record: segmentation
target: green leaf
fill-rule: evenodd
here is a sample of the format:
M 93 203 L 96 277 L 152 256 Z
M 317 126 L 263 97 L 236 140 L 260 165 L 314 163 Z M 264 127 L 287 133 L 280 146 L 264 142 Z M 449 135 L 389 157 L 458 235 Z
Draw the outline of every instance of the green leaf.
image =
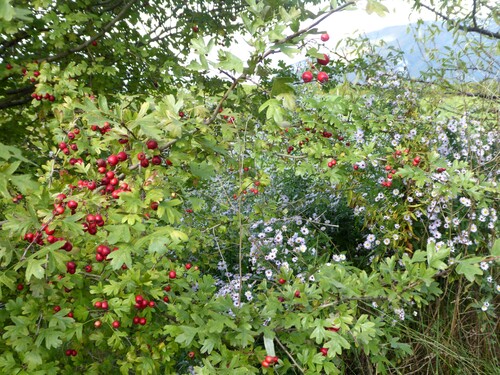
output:
M 15 15 L 15 11 L 13 7 L 10 3 L 10 0 L 0 0 L 0 19 L 4 19 L 6 21 L 11 21 Z
M 215 173 L 213 166 L 204 161 L 200 163 L 192 162 L 190 163 L 190 167 L 192 174 L 203 179 L 207 179 L 213 176 Z
M 459 261 L 455 271 L 460 275 L 464 275 L 468 281 L 473 282 L 475 281 L 475 277 L 483 274 L 483 272 L 480 268 L 479 264 L 480 258 L 474 257 L 476 258 L 464 259 Z
M 130 241 L 131 237 L 129 227 L 130 226 L 125 224 L 121 224 L 119 225 L 112 225 L 107 227 L 107 228 L 109 232 L 108 238 L 108 242 L 111 244 L 115 244 L 118 242 L 123 242 L 127 243 Z
M 500 239 L 496 239 L 491 249 L 491 255 L 496 257 L 500 257 Z
M 116 270 L 120 268 L 125 264 L 130 268 L 132 265 L 132 261 L 131 254 L 133 250 L 131 246 L 126 244 L 122 243 L 118 249 L 118 250 L 113 251 L 109 254 L 107 258 L 111 260 L 110 264 L 113 270 Z
M 45 273 L 45 269 L 43 266 L 46 260 L 42 259 L 28 259 L 27 262 L 28 263 L 25 277 L 27 282 L 31 281 L 32 276 L 36 278 L 37 279 L 41 279 L 43 278 Z
M 368 0 L 366 8 L 367 13 L 370 14 L 375 13 L 380 16 L 384 16 L 388 12 L 388 8 L 378 1 L 372 0 Z
M 219 62 L 218 66 L 223 69 L 225 70 L 229 70 L 234 71 L 238 73 L 242 73 L 244 68 L 242 60 L 228 51 L 220 51 L 219 54 Z
M 294 79 L 287 77 L 278 77 L 273 80 L 273 84 L 270 96 L 275 97 L 281 94 L 290 93 L 295 93 L 294 89 L 290 86 L 290 83 L 293 83 Z
M 182 347 L 188 347 L 191 343 L 198 332 L 199 330 L 198 328 L 187 326 L 181 326 L 179 327 L 183 333 L 179 334 L 175 339 L 175 343 L 176 342 L 180 344 L 184 346 Z
M 36 346 L 41 346 L 42 342 L 45 342 L 45 346 L 47 349 L 60 347 L 62 345 L 62 341 L 60 338 L 62 334 L 62 332 L 55 330 L 52 328 L 49 328 L 45 329 L 41 329 L 39 334 L 35 342 Z

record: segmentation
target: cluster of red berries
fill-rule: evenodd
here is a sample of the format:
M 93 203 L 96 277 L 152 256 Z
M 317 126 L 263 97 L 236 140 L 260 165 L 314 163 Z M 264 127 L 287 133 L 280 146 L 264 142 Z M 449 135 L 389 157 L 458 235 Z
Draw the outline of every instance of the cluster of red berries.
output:
M 98 309 L 107 310 L 109 307 L 108 303 L 105 299 L 104 301 L 97 301 L 94 303 L 94 307 Z
M 66 263 L 66 267 L 67 273 L 71 274 L 75 274 L 76 270 L 76 264 L 72 261 L 70 261 Z
M 278 357 L 274 356 L 266 356 L 264 360 L 261 363 L 262 367 L 264 367 L 266 368 L 278 362 Z
M 51 94 L 47 93 L 44 95 L 33 93 L 31 95 L 32 98 L 37 100 L 38 101 L 45 100 L 43 99 L 50 101 L 50 102 L 54 102 L 55 100 L 55 96 Z M 35 73 L 38 73 L 38 75 L 35 76 L 38 76 L 39 74 L 39 72 L 35 71 Z
M 137 309 L 142 310 L 148 307 L 153 308 L 155 307 L 155 302 L 151 300 L 149 302 L 146 298 L 145 300 L 142 295 L 137 295 L 135 298 L 135 303 L 134 307 Z
M 104 226 L 104 220 L 101 214 L 88 214 L 86 217 L 86 222 L 82 223 L 83 229 L 84 232 L 88 232 L 89 234 L 94 235 L 97 233 L 98 227 L 100 227 Z
M 13 197 L 12 201 L 14 202 L 12 203 L 19 203 L 19 200 L 20 202 L 23 198 L 23 195 L 22 194 L 18 194 L 14 197 Z
M 111 253 L 111 249 L 107 246 L 100 244 L 102 245 L 97 246 L 96 251 L 96 253 L 95 257 L 97 262 L 102 262 L 105 260 L 107 260 L 107 256 Z
M 74 349 L 67 349 L 65 352 L 66 356 L 73 356 L 73 357 L 77 355 L 77 351 Z
M 91 125 L 91 130 L 94 131 L 98 131 L 103 135 L 111 131 L 111 127 L 110 123 L 106 121 L 101 128 L 99 126 L 95 124 Z

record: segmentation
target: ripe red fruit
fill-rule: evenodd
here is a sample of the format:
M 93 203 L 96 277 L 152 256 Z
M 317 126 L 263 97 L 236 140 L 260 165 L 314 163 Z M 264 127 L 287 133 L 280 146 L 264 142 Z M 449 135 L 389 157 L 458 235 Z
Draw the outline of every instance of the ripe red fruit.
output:
M 76 209 L 78 207 L 78 203 L 76 201 L 72 200 L 69 200 L 67 204 L 68 208 L 70 208 L 72 210 Z
M 328 352 L 328 348 L 326 348 L 322 347 L 320 350 L 320 351 L 323 356 L 327 356 Z
M 103 310 L 107 310 L 109 306 L 108 307 L 108 302 L 106 301 L 102 301 L 101 306 L 101 307 Z
M 326 328 L 328 330 L 334 332 L 338 332 L 340 329 L 340 327 L 337 327 L 334 326 Z
M 17 290 L 20 291 L 22 291 L 24 289 L 24 285 L 22 284 L 18 284 L 17 286 Z
M 154 140 L 148 140 L 146 143 L 147 148 L 151 150 L 158 148 L 158 143 Z
M 273 363 L 274 361 L 274 357 L 272 356 L 266 356 L 264 361 L 268 362 L 269 363 Z
M 164 287 L 165 292 L 167 292 L 171 291 L 171 289 L 170 285 L 168 285 Z
M 168 296 L 164 296 L 163 299 L 164 302 L 167 303 L 169 302 L 169 297 Z
M 64 142 L 60 142 L 58 146 L 60 150 L 62 150 L 66 148 L 67 148 L 67 144 Z
M 143 159 L 142 159 L 140 163 L 142 167 L 146 168 L 147 167 L 149 166 L 149 160 L 145 158 Z
M 281 277 L 278 281 L 280 285 L 281 284 L 282 285 L 286 283 L 286 280 L 282 278 Z
M 330 62 L 329 56 L 325 54 L 324 54 L 322 59 L 320 58 L 317 59 L 318 64 L 325 66 Z
M 188 357 L 192 359 L 193 358 L 195 357 L 195 352 L 192 351 L 188 353 Z
M 196 25 L 195 24 L 192 28 L 193 32 L 198 33 L 199 31 L 199 27 Z
M 96 162 L 97 166 L 100 167 L 106 167 L 106 161 L 103 159 L 97 159 Z
M 186 270 L 192 269 L 190 268 L 192 267 L 191 263 L 187 263 L 185 266 Z
M 313 77 L 313 75 L 311 71 L 307 71 L 302 74 L 302 79 L 305 83 L 310 82 L 312 81 Z
M 118 155 L 110 155 L 107 159 L 108 164 L 111 164 L 109 165 L 114 166 L 118 164 L 119 160 L 117 156 Z
M 295 290 L 294 296 L 297 298 L 301 297 L 300 296 L 300 292 L 298 289 L 296 292 Z
M 119 161 L 123 161 L 127 160 L 127 154 L 123 151 L 122 151 L 117 154 L 117 157 Z
M 320 83 L 324 83 L 328 81 L 329 78 L 327 73 L 323 72 L 322 72 L 318 73 L 318 74 L 317 78 Z
M 321 35 L 321 40 L 324 42 L 328 41 L 329 39 L 330 38 L 328 33 L 325 33 Z
M 261 365 L 263 366 L 261 367 L 268 368 L 270 365 L 270 363 L 264 360 L 265 361 L 262 361 Z
M 156 156 L 158 155 L 152 157 L 151 162 L 154 165 L 160 165 L 162 164 L 162 160 L 161 160 L 160 156 Z
M 102 307 L 102 303 L 101 301 L 97 301 L 94 303 L 94 307 L 98 309 L 101 309 Z
M 73 312 L 69 312 L 67 315 L 67 317 L 73 318 L 74 316 Z
M 58 304 L 57 306 L 54 306 L 53 310 L 55 311 L 53 312 L 57 312 L 56 313 L 60 311 L 61 309 L 61 308 Z
M 85 272 L 89 273 L 92 272 L 92 266 L 90 265 L 86 265 L 84 268 Z
M 86 217 L 87 224 L 88 223 L 94 223 L 96 220 L 95 216 L 91 214 L 88 214 Z
M 40 72 L 38 71 L 34 71 L 33 75 L 36 77 L 38 77 L 40 74 Z
M 146 318 L 142 317 L 139 319 L 139 324 L 141 325 L 145 325 L 147 322 Z
M 13 68 L 11 64 L 9 63 L 6 64 L 6 69 L 9 70 L 11 70 Z
M 62 206 L 60 205 L 56 207 L 54 211 L 55 215 L 60 215 L 64 213 L 65 212 L 65 208 Z
M 99 320 L 96 320 L 94 323 L 95 328 L 99 328 L 102 324 L 103 323 Z
M 133 324 L 137 324 L 135 325 L 139 324 L 140 318 L 136 316 L 136 317 L 133 318 Z
M 142 161 L 142 160 L 146 158 L 146 154 L 145 156 L 144 152 L 140 152 L 137 156 L 138 160 Z
M 115 321 L 112 322 L 112 327 L 116 329 L 120 327 L 121 323 L 120 325 L 120 322 L 115 320 Z
M 169 278 L 171 279 L 175 279 L 176 277 L 176 272 L 174 271 L 170 271 L 169 274 Z
M 153 202 L 150 204 L 150 208 L 153 210 L 157 210 L 159 205 L 158 202 Z
M 97 42 L 98 41 L 94 40 L 90 43 L 94 46 L 97 46 Z
M 72 354 L 72 350 L 71 349 L 67 349 L 65 352 L 66 356 L 71 356 Z
M 337 161 L 334 159 L 332 160 L 328 163 L 328 167 L 332 168 L 334 166 L 337 164 Z

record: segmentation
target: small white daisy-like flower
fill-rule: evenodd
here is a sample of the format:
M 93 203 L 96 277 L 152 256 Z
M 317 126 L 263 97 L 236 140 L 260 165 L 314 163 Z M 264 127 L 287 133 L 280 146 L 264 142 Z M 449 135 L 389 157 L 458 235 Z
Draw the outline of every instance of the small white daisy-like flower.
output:
M 495 288 L 496 292 L 500 293 L 500 284 L 497 284 Z
M 293 263 L 296 263 L 298 260 L 298 258 L 296 257 L 294 257 L 291 259 Z
M 489 214 L 489 209 L 485 207 L 486 208 L 482 208 L 481 211 L 481 215 L 486 216 L 490 215 Z
M 307 246 L 303 244 L 301 244 L 298 248 L 299 251 L 303 253 L 307 250 Z
M 261 233 L 258 234 L 258 238 L 260 239 L 264 239 L 266 236 L 266 234 L 261 232 Z
M 488 283 L 492 283 L 493 282 L 493 278 L 490 274 L 486 279 L 486 280 Z
M 489 307 L 489 303 L 486 301 L 485 301 L 482 306 L 481 309 L 481 310 L 485 312 L 486 311 L 487 311 Z
M 399 239 L 399 235 L 398 234 L 394 234 L 393 237 L 393 239 L 394 241 L 398 241 Z
M 275 244 L 276 243 L 281 243 L 283 241 L 283 237 L 280 233 L 278 234 L 274 237 Z
M 276 253 L 272 253 L 272 252 L 267 255 L 269 261 L 270 260 L 274 260 L 276 257 Z
M 383 240 L 383 242 L 385 245 L 389 245 L 390 243 L 390 239 L 386 238 Z
M 287 229 L 288 229 L 286 225 L 283 225 L 281 228 L 282 231 L 287 231 Z
M 485 271 L 489 269 L 489 266 L 487 262 L 481 262 L 480 264 L 480 268 Z
M 264 232 L 269 233 L 273 231 L 273 228 L 269 226 L 267 226 L 264 230 Z
M 310 275 L 309 280 L 309 281 L 314 282 L 315 280 L 315 279 L 314 275 Z
M 332 260 L 335 262 L 339 262 L 340 260 L 340 256 L 336 254 L 335 253 L 332 257 Z
M 305 235 L 309 234 L 309 229 L 305 227 L 302 227 L 300 230 L 303 235 Z
M 461 197 L 459 200 L 461 204 L 465 206 L 466 207 L 470 207 L 471 205 L 471 200 L 465 197 Z
M 374 301 L 373 300 L 372 305 L 374 308 L 378 308 L 378 305 L 376 301 Z
M 367 241 L 370 242 L 374 242 L 376 238 L 374 234 L 371 234 L 367 236 Z
M 268 279 L 270 279 L 272 277 L 273 273 L 273 271 L 269 269 L 265 271 L 265 274 Z
M 369 249 L 372 247 L 372 243 L 368 241 L 365 241 L 363 244 L 364 248 Z
M 345 261 L 346 259 L 346 258 L 345 254 L 340 254 L 339 257 L 340 262 L 341 261 Z
M 399 194 L 399 190 L 398 189 L 394 189 L 392 192 L 392 193 L 394 196 L 398 196 Z
M 418 312 L 416 311 L 414 311 L 413 314 L 415 317 L 418 316 Z
M 477 232 L 477 226 L 475 224 L 471 224 L 470 228 L 470 232 L 473 233 Z

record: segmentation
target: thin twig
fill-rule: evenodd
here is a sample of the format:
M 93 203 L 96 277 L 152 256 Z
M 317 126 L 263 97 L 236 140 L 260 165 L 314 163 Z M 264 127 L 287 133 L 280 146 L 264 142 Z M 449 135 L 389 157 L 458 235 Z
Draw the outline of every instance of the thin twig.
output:
M 287 349 L 281 342 L 277 336 L 275 336 L 276 341 L 278 344 L 287 355 L 290 359 L 294 365 L 302 374 L 305 374 L 305 372 L 303 368 L 297 363 L 295 359 L 292 355 Z

